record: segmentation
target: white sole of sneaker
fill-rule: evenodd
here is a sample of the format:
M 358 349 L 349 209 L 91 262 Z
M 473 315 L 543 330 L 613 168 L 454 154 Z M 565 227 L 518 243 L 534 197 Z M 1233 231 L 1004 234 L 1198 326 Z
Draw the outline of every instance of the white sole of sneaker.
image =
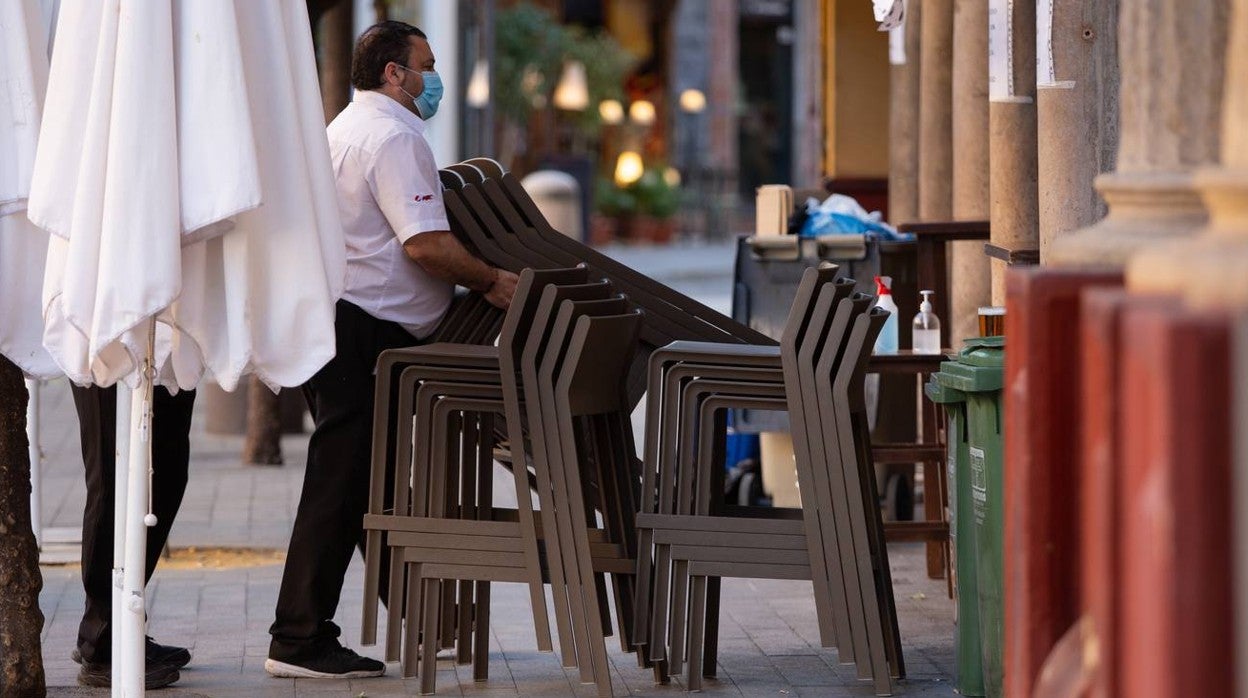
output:
M 301 678 L 324 679 L 364 678 L 379 677 L 385 674 L 385 668 L 375 671 L 362 670 L 337 674 L 316 671 L 295 665 L 267 658 L 264 667 L 266 672 L 272 676 L 280 678 Z

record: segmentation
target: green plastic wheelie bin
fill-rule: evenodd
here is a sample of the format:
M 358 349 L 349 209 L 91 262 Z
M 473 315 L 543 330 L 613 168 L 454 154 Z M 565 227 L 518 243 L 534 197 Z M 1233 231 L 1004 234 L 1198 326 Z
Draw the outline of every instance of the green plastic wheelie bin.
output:
M 1003 399 L 1005 337 L 968 338 L 955 360 L 942 363 L 941 370 L 932 377 L 938 385 L 964 393 L 966 410 L 968 472 L 975 545 L 976 575 L 984 689 L 988 697 L 997 698 L 1003 694 L 1004 571 L 1003 566 Z
M 932 375 L 925 387 L 927 397 L 944 408 L 947 421 L 947 481 L 950 485 L 948 506 L 950 513 L 950 540 L 954 553 L 954 578 L 957 597 L 956 666 L 957 670 L 955 688 L 960 695 L 984 697 L 983 654 L 980 640 L 979 601 L 976 559 L 975 533 L 967 434 L 966 395 L 960 390 L 948 387 L 938 381 L 936 373 Z

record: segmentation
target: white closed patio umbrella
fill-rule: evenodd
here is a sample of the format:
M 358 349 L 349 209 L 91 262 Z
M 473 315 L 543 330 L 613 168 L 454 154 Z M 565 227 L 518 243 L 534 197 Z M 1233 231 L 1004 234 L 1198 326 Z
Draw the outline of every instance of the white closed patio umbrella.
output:
M 47 251 L 47 235 L 29 222 L 26 215 L 43 102 L 48 78 L 48 29 L 42 8 L 35 0 L 11 0 L 0 4 L 0 85 L 4 86 L 0 91 L 0 277 L 3 281 L 3 291 L 0 295 L 0 353 L 33 378 L 51 378 L 60 371 L 42 346 L 41 274 Z
M 43 293 L 44 342 L 59 366 L 76 382 L 107 386 L 123 380 L 133 389 L 125 545 L 123 603 L 113 605 L 114 623 L 124 635 L 113 653 L 124 695 L 138 695 L 143 687 L 143 563 L 146 538 L 143 507 L 148 501 L 150 403 L 153 383 L 189 390 L 210 374 L 227 390 L 252 371 L 274 387 L 302 384 L 334 354 L 333 307 L 342 290 L 346 263 L 304 0 L 63 0 L 29 204 L 29 218 L 51 234 Z
M 48 72 L 50 1 L 16 0 L 0 3 L 0 84 L 5 88 L 0 90 L 0 280 L 4 280 L 0 300 L 0 353 L 26 373 L 30 398 L 27 419 L 31 472 L 31 519 L 37 543 L 43 545 L 42 534 L 39 419 L 39 380 L 58 376 L 60 370 L 42 345 L 41 297 L 42 269 L 46 258 L 47 236 L 27 220 L 26 209 Z

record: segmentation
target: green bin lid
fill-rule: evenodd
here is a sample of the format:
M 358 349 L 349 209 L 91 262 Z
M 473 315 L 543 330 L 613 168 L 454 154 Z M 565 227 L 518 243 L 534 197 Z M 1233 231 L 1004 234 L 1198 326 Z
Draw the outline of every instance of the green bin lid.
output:
M 943 362 L 940 371 L 932 376 L 934 381 L 946 387 L 965 392 L 984 392 L 1001 390 L 1003 386 L 1004 349 L 1005 345 L 1004 337 L 971 338 L 967 340 L 955 360 Z
M 932 402 L 939 404 L 953 404 L 965 402 L 966 398 L 965 393 L 958 389 L 945 385 L 937 380 L 938 374 L 933 374 L 924 387 L 925 393 Z

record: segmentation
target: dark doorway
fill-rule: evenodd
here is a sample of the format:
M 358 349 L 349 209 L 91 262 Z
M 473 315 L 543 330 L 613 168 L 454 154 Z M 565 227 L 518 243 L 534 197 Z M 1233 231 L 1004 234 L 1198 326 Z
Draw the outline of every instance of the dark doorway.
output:
M 790 0 L 747 0 L 742 2 L 739 35 L 739 68 L 742 110 L 739 117 L 740 191 L 745 201 L 753 202 L 756 187 L 765 184 L 790 184 L 792 155 L 792 95 L 793 51 L 792 4 Z

